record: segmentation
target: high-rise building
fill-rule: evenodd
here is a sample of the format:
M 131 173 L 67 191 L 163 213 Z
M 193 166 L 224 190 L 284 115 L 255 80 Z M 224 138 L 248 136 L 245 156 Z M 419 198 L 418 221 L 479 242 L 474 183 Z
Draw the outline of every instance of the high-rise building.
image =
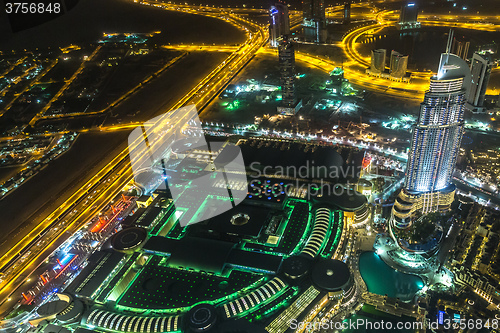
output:
M 279 2 L 270 8 L 270 16 L 271 20 L 270 25 L 270 45 L 273 47 L 277 47 L 281 36 L 290 34 L 289 13 L 287 5 L 283 3 Z
M 497 53 L 498 49 L 498 45 L 493 42 L 494 43 L 484 44 L 479 46 L 478 49 L 478 53 L 481 54 L 493 54 Z
M 472 57 L 471 66 L 472 78 L 471 87 L 468 95 L 467 102 L 467 109 L 468 109 L 474 112 L 480 112 L 484 110 L 484 103 L 487 86 L 489 81 L 493 63 L 491 61 L 491 57 L 488 55 L 482 55 L 476 52 Z
M 284 35 L 278 45 L 279 57 L 280 78 L 282 97 L 282 107 L 278 108 L 278 112 L 285 114 L 294 114 L 295 112 L 290 110 L 295 109 L 296 105 L 295 86 L 294 87 L 295 77 L 295 63 L 294 46 L 288 35 Z
M 448 42 L 448 52 L 442 54 L 437 76 L 431 78 L 430 86 L 421 105 L 419 118 L 412 134 L 411 148 L 408 155 L 404 187 L 397 198 L 393 208 L 392 225 L 397 228 L 404 229 L 409 227 L 417 212 L 423 214 L 439 211 L 447 211 L 454 199 L 454 186 L 450 183 L 458 155 L 462 137 L 464 124 L 464 113 L 466 97 L 469 90 L 471 73 L 466 62 L 457 56 L 449 53 L 451 42 Z
M 371 74 L 381 74 L 385 71 L 386 59 L 386 49 L 379 49 L 375 50 L 371 50 L 371 64 L 370 68 Z
M 469 41 L 460 41 L 456 39 L 454 39 L 452 49 L 452 53 L 453 53 L 465 60 L 467 60 L 469 51 L 470 43 Z
M 322 43 L 326 41 L 327 35 L 326 24 L 325 5 L 324 0 L 305 0 L 303 3 L 303 26 L 305 38 L 313 41 Z
M 351 4 L 352 3 L 348 2 L 344 4 L 343 17 L 343 23 L 346 24 L 350 23 L 351 19 Z
M 399 52 L 392 50 L 391 54 L 390 63 L 390 77 L 393 79 L 398 80 L 402 80 L 406 75 L 408 63 L 408 56 L 406 55 L 400 54 Z
M 418 7 L 416 3 L 412 2 L 407 2 L 409 3 L 403 3 L 400 14 L 400 17 L 398 27 L 400 29 L 410 29 L 417 28 L 421 25 L 418 21 Z
M 324 0 L 305 0 L 303 3 L 303 15 L 304 19 L 311 20 L 315 20 L 326 21 L 325 8 Z

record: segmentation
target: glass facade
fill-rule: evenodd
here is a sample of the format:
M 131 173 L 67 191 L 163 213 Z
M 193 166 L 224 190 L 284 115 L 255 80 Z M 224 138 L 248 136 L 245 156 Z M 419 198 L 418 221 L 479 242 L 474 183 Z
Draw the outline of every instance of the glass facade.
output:
M 448 53 L 443 53 L 441 57 L 438 74 L 430 80 L 430 86 L 421 104 L 419 117 L 412 133 L 411 145 L 406 168 L 405 182 L 402 190 L 396 199 L 392 212 L 391 227 L 399 229 L 406 229 L 411 227 L 415 218 L 422 214 L 427 214 L 433 212 L 443 212 L 448 211 L 454 199 L 455 188 L 451 181 L 459 151 L 464 128 L 464 114 L 468 92 L 470 88 L 471 78 L 469 67 L 465 61 L 458 56 Z
M 464 120 L 465 95 L 466 91 L 463 87 L 464 78 L 441 80 L 432 78 L 429 91 L 425 95 L 424 101 L 421 105 L 419 120 L 414 129 L 406 173 L 405 188 L 409 193 L 423 193 L 444 190 L 450 183 L 457 157 L 463 132 Z

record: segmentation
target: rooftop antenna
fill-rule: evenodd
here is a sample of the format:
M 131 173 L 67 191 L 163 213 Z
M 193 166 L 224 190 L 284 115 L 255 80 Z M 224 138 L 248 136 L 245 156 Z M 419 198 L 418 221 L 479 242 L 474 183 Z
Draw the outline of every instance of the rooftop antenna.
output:
M 453 29 L 450 29 L 449 34 L 449 36 L 446 49 L 447 58 L 446 59 L 446 63 L 448 62 L 449 56 L 450 55 L 452 46 L 454 33 Z

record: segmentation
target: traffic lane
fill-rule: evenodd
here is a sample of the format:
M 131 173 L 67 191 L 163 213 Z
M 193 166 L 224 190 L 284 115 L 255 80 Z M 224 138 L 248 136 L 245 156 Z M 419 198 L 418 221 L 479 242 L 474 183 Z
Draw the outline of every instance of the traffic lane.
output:
M 44 262 L 49 255 L 61 245 L 64 241 L 81 228 L 94 216 L 114 198 L 119 194 L 121 190 L 132 178 L 131 166 L 127 164 L 120 168 L 120 176 L 101 193 L 94 204 L 86 208 L 79 214 L 61 231 L 58 234 L 43 250 L 38 253 L 33 255 L 29 262 L 18 269 L 9 282 L 0 291 L 0 311 L 5 306 L 9 307 L 15 304 L 14 302 L 10 303 L 8 297 L 17 298 L 21 297 L 21 292 L 24 291 L 23 285 L 26 278 Z M 16 289 L 20 287 L 22 289 Z
M 10 244 L 21 239 L 36 225 L 44 219 L 68 198 L 121 151 L 127 148 L 127 142 L 129 131 L 81 134 L 69 151 L 57 159 L 49 163 L 48 167 L 33 177 L 7 197 L 0 201 L 0 208 L 3 212 L 0 216 L 0 225 L 4 231 L 0 237 L 0 253 L 5 252 L 9 245 L 4 244 L 8 239 Z M 166 111 L 212 69 L 224 55 L 206 57 L 202 54 L 187 57 L 189 61 L 174 65 L 172 70 L 168 70 L 147 87 L 116 108 L 114 112 L 121 113 L 136 112 L 141 109 L 142 121 L 148 120 L 155 115 Z

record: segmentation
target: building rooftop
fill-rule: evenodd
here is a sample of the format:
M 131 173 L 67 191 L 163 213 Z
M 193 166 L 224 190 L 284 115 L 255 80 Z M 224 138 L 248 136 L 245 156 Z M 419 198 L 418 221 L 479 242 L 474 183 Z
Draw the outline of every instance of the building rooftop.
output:
M 363 206 L 367 204 L 366 196 L 354 190 L 350 189 L 346 189 L 340 185 L 333 189 L 329 193 L 323 190 L 323 196 L 320 197 L 318 196 L 314 198 L 314 202 L 319 205 L 324 205 L 336 207 L 344 211 L 353 212 L 363 208 Z
M 248 205 L 244 203 L 242 203 L 232 209 L 214 217 L 205 222 L 195 224 L 190 227 L 190 233 L 195 233 L 205 231 L 210 233 L 215 232 L 219 234 L 230 234 L 243 237 L 248 236 L 253 237 L 257 237 L 268 218 L 270 211 L 268 208 Z M 249 219 L 238 219 L 238 216 L 245 216 Z
M 125 255 L 125 254 L 114 251 L 98 251 L 93 253 L 88 260 L 88 264 L 82 271 L 64 291 L 78 296 L 91 298 L 101 285 L 108 277 Z
M 169 265 L 176 267 L 183 267 L 187 269 L 192 269 L 215 273 L 221 273 L 231 250 L 235 244 L 231 242 L 227 242 L 218 240 L 187 236 L 179 240 L 170 239 L 164 237 L 156 236 L 150 238 L 143 248 L 147 252 L 162 254 L 170 254 Z
M 311 276 L 314 284 L 318 287 L 326 291 L 338 291 L 342 289 L 347 287 L 351 278 L 351 274 L 348 266 L 343 262 L 338 260 L 330 259 L 324 259 L 319 261 L 314 264 L 312 269 Z
M 121 252 L 131 250 L 141 245 L 146 239 L 148 235 L 146 230 L 144 228 L 136 227 L 131 227 L 124 229 L 112 236 L 111 241 L 112 247 L 116 250 Z

